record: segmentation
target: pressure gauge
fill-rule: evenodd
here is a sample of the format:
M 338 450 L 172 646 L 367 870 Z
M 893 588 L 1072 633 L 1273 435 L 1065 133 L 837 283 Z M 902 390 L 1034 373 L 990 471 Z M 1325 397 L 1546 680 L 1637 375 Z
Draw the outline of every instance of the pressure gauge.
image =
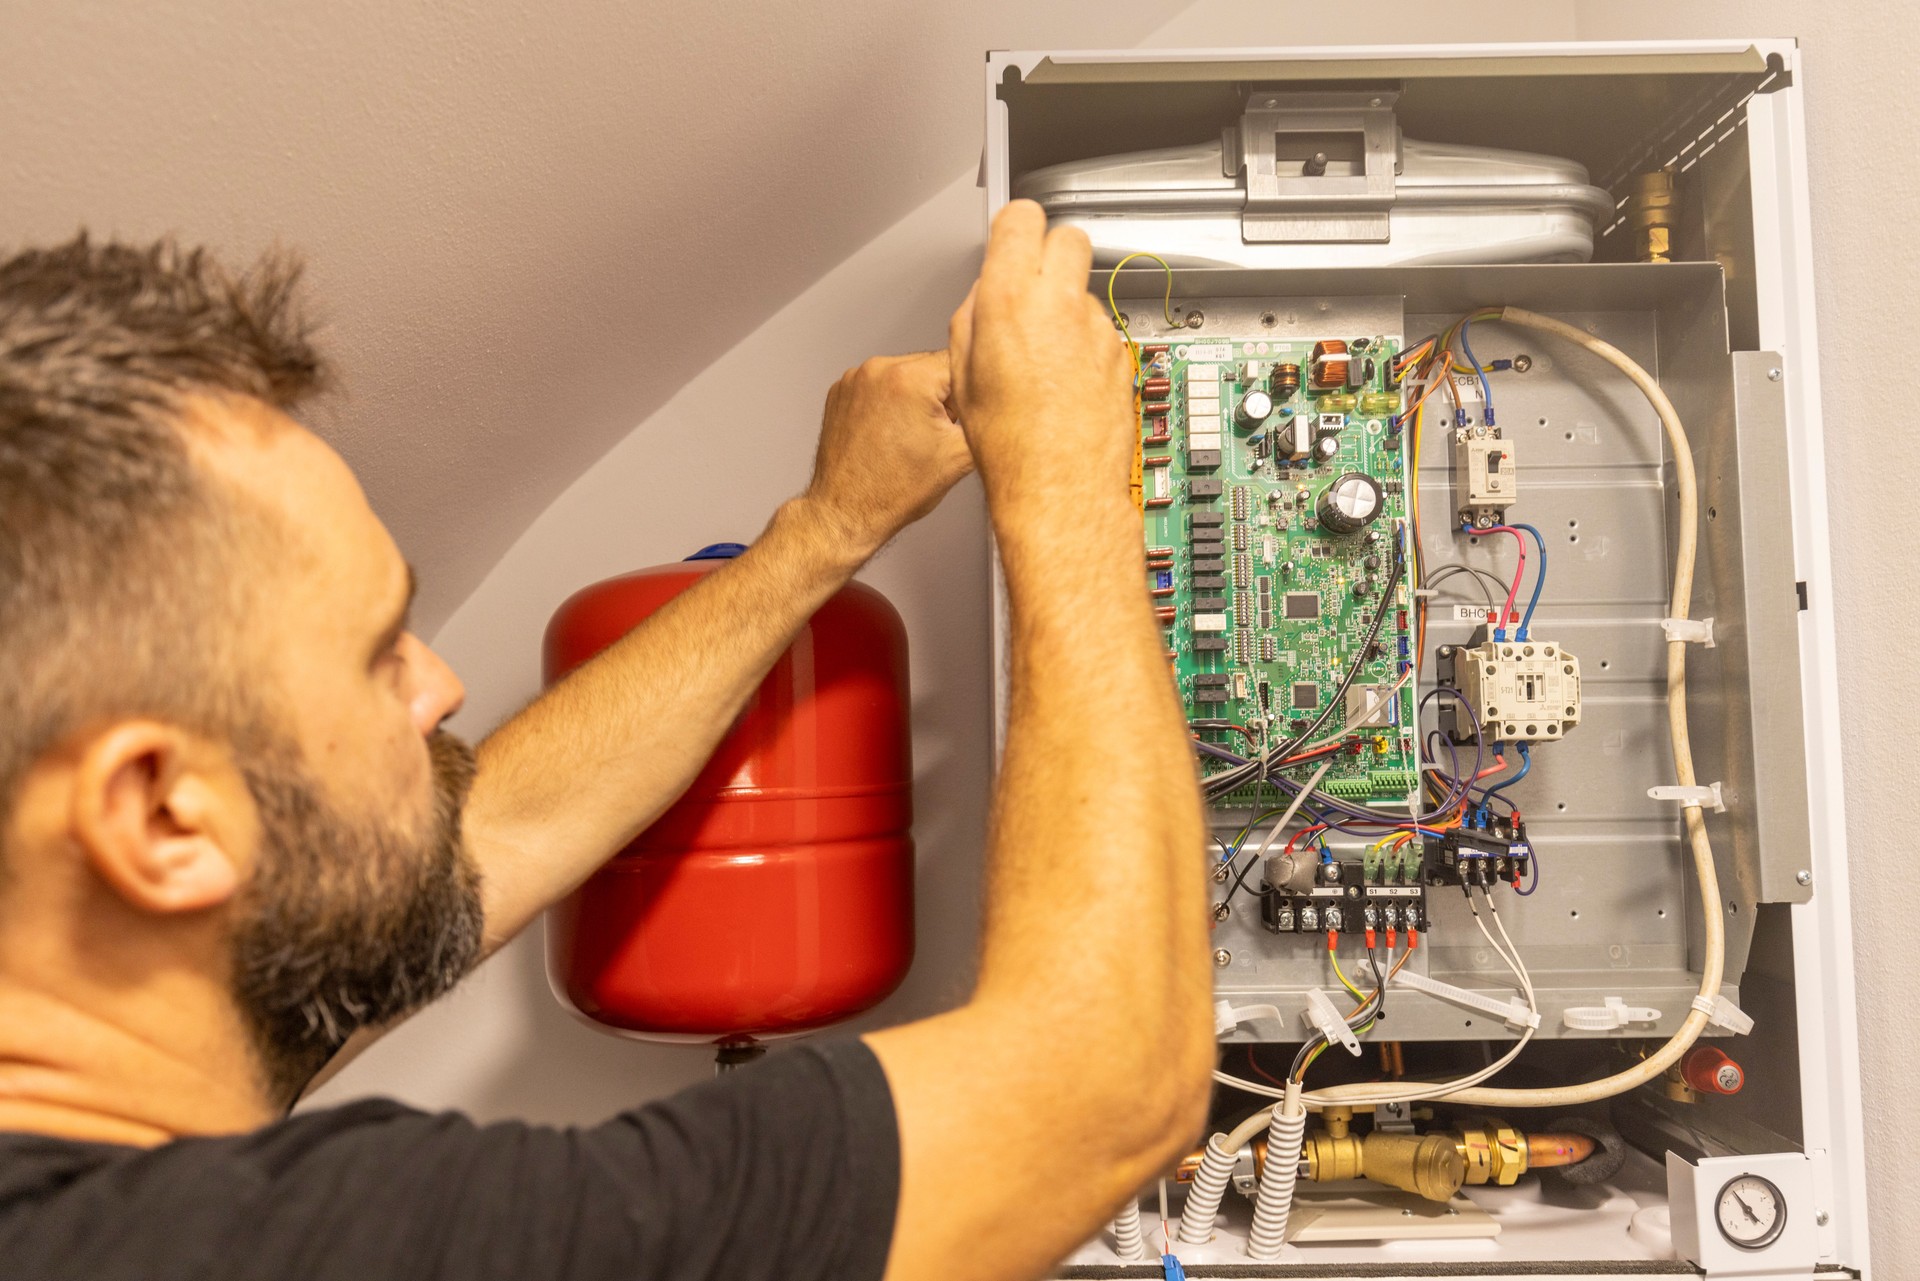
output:
M 1730 1244 L 1745 1250 L 1762 1250 L 1777 1241 L 1786 1227 L 1787 1204 L 1777 1185 L 1760 1175 L 1748 1173 L 1736 1176 L 1722 1187 L 1716 1199 L 1715 1216 L 1719 1231 Z

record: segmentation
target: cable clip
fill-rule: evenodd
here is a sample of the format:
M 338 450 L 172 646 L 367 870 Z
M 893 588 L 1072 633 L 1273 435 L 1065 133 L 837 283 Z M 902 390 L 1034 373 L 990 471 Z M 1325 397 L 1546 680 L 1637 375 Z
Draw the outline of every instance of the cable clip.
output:
M 1722 994 L 1710 999 L 1696 994 L 1691 1003 L 1691 1008 L 1706 1015 L 1711 1026 L 1740 1035 L 1748 1034 L 1754 1025 L 1754 1019 Z
M 1537 1029 L 1540 1024 L 1540 1015 L 1518 998 L 1502 1000 L 1448 984 L 1408 968 L 1392 976 L 1391 981 L 1396 985 L 1411 988 L 1450 1003 L 1500 1018 L 1512 1029 Z
M 1563 1010 L 1563 1021 L 1568 1028 L 1583 1031 L 1611 1031 L 1636 1023 L 1655 1023 L 1661 1018 L 1661 1011 L 1652 1007 L 1629 1007 L 1619 996 L 1608 996 L 1602 1006 L 1570 1007 Z
M 1710 617 L 1705 619 L 1675 618 L 1662 619 L 1660 624 L 1669 642 L 1698 643 L 1707 648 L 1716 647 L 1713 631 L 1714 619 Z
M 1359 1041 L 1330 999 L 1318 989 L 1308 989 L 1306 993 L 1307 1007 L 1303 1014 L 1305 1021 L 1331 1043 L 1338 1043 L 1356 1057 L 1362 1053 Z
M 1271 1019 L 1278 1022 L 1283 1021 L 1281 1013 L 1276 1006 L 1269 1004 L 1259 1004 L 1235 1008 L 1227 1000 L 1218 1000 L 1214 1007 L 1216 1037 L 1223 1036 L 1243 1023 L 1259 1019 Z
M 1662 785 L 1649 788 L 1647 794 L 1651 799 L 1676 802 L 1685 807 L 1710 808 L 1719 813 L 1725 813 L 1727 808 L 1722 793 L 1722 784 L 1717 781 L 1708 785 L 1685 786 L 1679 785 Z

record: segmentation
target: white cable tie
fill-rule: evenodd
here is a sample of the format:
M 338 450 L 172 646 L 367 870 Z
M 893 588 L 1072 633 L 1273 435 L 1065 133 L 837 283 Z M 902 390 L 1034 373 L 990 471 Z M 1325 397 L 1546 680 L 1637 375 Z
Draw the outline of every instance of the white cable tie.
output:
M 1693 1009 L 1706 1015 L 1710 1025 L 1738 1035 L 1747 1035 L 1754 1025 L 1754 1019 L 1725 996 L 1717 995 L 1711 999 L 1697 994 L 1690 1003 Z
M 1448 1002 L 1500 1018 L 1513 1030 L 1538 1029 L 1541 1016 L 1518 998 L 1500 999 L 1451 985 L 1408 968 L 1393 976 L 1391 982 L 1397 985 L 1414 989 Z
M 1698 643 L 1707 648 L 1717 647 L 1713 632 L 1714 619 L 1710 617 L 1705 619 L 1675 618 L 1662 619 L 1660 624 L 1669 642 Z
M 1716 812 L 1725 813 L 1727 808 L 1722 793 L 1722 784 L 1717 781 L 1707 785 L 1686 786 L 1678 785 L 1662 785 L 1649 788 L 1647 794 L 1651 799 L 1676 802 L 1685 807 L 1711 808 Z
M 1602 1006 L 1568 1007 L 1563 1012 L 1563 1021 L 1568 1028 L 1584 1031 L 1611 1031 L 1636 1023 L 1657 1023 L 1662 1013 L 1656 1008 L 1628 1006 L 1619 996 L 1607 996 Z
M 1338 1043 L 1356 1057 L 1362 1053 L 1358 1039 L 1329 998 L 1318 989 L 1308 989 L 1306 994 L 1307 1006 L 1302 1018 L 1331 1043 Z
M 1234 1007 L 1225 999 L 1216 1001 L 1214 1008 L 1216 1037 L 1223 1036 L 1241 1024 L 1258 1019 L 1270 1019 L 1278 1022 L 1284 1020 L 1280 1010 L 1272 1004 L 1257 1004 L 1248 1006 Z

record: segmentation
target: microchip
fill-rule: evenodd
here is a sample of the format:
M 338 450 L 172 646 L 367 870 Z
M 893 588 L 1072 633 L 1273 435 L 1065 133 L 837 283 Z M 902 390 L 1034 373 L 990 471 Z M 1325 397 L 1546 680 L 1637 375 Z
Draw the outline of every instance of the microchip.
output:
M 1290 620 L 1312 620 L 1320 617 L 1320 599 L 1318 593 L 1308 592 L 1290 592 L 1285 595 L 1284 617 Z
M 1312 710 L 1318 707 L 1320 692 L 1318 684 L 1309 682 L 1298 682 L 1292 685 L 1291 703 L 1293 710 Z

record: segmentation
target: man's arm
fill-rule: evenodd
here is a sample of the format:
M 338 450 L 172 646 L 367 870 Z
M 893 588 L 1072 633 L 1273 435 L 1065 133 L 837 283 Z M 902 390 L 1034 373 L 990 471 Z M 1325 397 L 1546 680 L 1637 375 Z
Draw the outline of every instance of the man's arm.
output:
M 1004 753 L 993 807 L 984 951 L 976 993 L 956 1012 L 867 1037 L 890 1079 L 902 1138 L 902 1185 L 888 1278 L 1034 1278 L 1097 1228 L 1126 1197 L 1168 1166 L 1202 1126 L 1213 1058 L 1201 809 L 1190 750 L 1145 591 L 1141 525 L 1126 490 L 1134 426 L 1126 356 L 1105 316 L 1085 291 L 1089 246 L 1079 231 L 1045 232 L 1038 207 L 1016 201 L 997 218 L 979 284 L 952 324 L 955 402 L 985 484 L 1005 574 L 1011 621 L 1010 696 Z
M 487 949 L 496 948 L 574 887 L 666 810 L 691 783 L 769 668 L 807 619 L 901 528 L 928 512 L 971 465 L 966 444 L 944 409 L 951 387 L 947 353 L 873 359 L 842 377 L 829 393 L 813 480 L 806 493 L 781 507 L 759 540 L 737 560 L 704 577 L 619 641 L 550 689 L 480 744 L 478 774 L 463 819 L 467 842 L 484 876 Z

